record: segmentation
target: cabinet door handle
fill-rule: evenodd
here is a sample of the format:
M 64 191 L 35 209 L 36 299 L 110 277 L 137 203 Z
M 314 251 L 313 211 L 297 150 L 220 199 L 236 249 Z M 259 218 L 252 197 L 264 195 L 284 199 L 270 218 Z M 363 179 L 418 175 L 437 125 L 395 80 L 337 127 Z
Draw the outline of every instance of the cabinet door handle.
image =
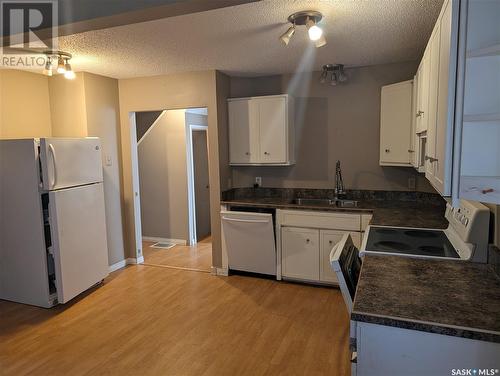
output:
M 249 156 L 250 154 L 250 152 L 246 152 L 245 154 Z
M 270 155 L 270 153 L 266 152 L 263 153 L 266 155 Z
M 385 149 L 385 152 L 388 153 L 390 152 L 390 149 Z
M 409 149 L 408 150 L 409 153 L 413 153 L 416 151 Z
M 309 243 L 310 243 L 310 239 L 306 239 L 306 242 Z
M 416 117 L 419 117 L 423 115 L 424 113 L 424 112 L 419 110 L 416 114 Z
M 436 158 L 431 157 L 426 155 L 424 158 L 427 162 L 427 160 L 431 162 L 429 163 L 433 163 L 439 160 Z
M 333 242 L 332 240 L 329 240 L 329 243 L 330 245 L 334 243 Z
M 486 194 L 489 193 L 494 192 L 494 189 L 490 188 L 487 188 L 482 190 L 482 194 Z

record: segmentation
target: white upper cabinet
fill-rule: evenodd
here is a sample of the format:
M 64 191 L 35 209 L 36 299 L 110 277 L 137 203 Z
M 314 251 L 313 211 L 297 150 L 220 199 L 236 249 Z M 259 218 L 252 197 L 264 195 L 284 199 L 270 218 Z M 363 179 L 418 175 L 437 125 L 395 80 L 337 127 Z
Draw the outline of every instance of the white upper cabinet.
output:
M 412 103 L 413 81 L 411 80 L 389 85 L 383 86 L 381 90 L 381 108 L 380 131 L 380 166 L 412 166 L 413 147 L 412 142 Z
M 258 97 L 228 99 L 229 115 L 229 139 L 230 165 L 290 165 L 295 163 L 294 156 L 294 142 L 293 109 L 292 98 L 287 95 L 277 95 Z
M 457 105 L 456 116 L 455 145 L 462 146 L 456 154 L 453 172 L 453 198 L 455 203 L 461 198 L 491 203 L 500 204 L 500 28 L 499 23 L 500 1 L 469 1 L 463 3 L 461 11 L 466 15 L 467 24 L 461 24 L 458 72 Z
M 427 130 L 428 107 L 429 97 L 429 67 L 430 61 L 429 48 L 426 48 L 422 59 L 417 72 L 418 97 L 417 98 L 417 110 L 415 116 L 417 117 L 416 128 L 416 133 L 421 133 Z

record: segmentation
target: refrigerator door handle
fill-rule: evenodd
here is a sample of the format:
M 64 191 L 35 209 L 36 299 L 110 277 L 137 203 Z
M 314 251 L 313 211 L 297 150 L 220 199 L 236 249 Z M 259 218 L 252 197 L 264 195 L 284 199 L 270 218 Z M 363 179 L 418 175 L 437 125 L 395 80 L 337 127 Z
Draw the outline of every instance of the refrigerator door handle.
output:
M 55 149 L 53 145 L 51 144 L 49 144 L 49 149 L 52 155 L 53 167 L 53 181 L 51 182 L 51 186 L 54 187 L 57 183 L 57 166 Z

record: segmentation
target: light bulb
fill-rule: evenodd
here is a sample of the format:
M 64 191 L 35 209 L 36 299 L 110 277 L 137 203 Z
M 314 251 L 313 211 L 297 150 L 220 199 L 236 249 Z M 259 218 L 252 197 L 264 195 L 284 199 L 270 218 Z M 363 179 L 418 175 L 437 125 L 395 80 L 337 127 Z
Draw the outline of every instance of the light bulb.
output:
M 53 75 L 52 66 L 52 62 L 50 57 L 47 57 L 47 58 L 44 70 L 43 69 L 43 74 L 48 76 L 52 76 Z
M 75 79 L 76 75 L 73 70 L 66 70 L 64 74 L 64 77 L 67 79 L 71 79 L 69 80 Z
M 322 36 L 323 35 L 323 31 L 320 27 L 316 25 L 315 21 L 309 18 L 306 23 L 306 29 L 307 27 L 309 37 L 311 41 L 315 41 L 319 40 Z
M 327 43 L 324 35 L 321 35 L 321 36 L 318 40 L 313 43 L 315 43 L 315 47 L 318 48 L 322 47 L 323 46 L 327 44 L 325 43 Z
M 332 72 L 331 80 L 330 84 L 333 86 L 336 86 L 338 82 L 337 79 L 336 73 L 334 72 Z
M 62 74 L 66 72 L 64 58 L 60 56 L 58 59 L 57 72 Z

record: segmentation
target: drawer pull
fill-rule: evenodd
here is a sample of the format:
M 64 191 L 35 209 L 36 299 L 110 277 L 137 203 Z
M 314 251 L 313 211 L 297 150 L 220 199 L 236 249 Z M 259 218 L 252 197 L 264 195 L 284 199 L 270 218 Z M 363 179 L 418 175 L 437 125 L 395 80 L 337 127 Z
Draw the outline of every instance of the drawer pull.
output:
M 310 239 L 306 239 L 306 242 L 309 243 L 310 243 Z
M 488 189 L 484 189 L 483 188 L 482 193 L 485 194 L 489 193 L 494 192 L 494 189 L 490 188 L 486 188 Z

